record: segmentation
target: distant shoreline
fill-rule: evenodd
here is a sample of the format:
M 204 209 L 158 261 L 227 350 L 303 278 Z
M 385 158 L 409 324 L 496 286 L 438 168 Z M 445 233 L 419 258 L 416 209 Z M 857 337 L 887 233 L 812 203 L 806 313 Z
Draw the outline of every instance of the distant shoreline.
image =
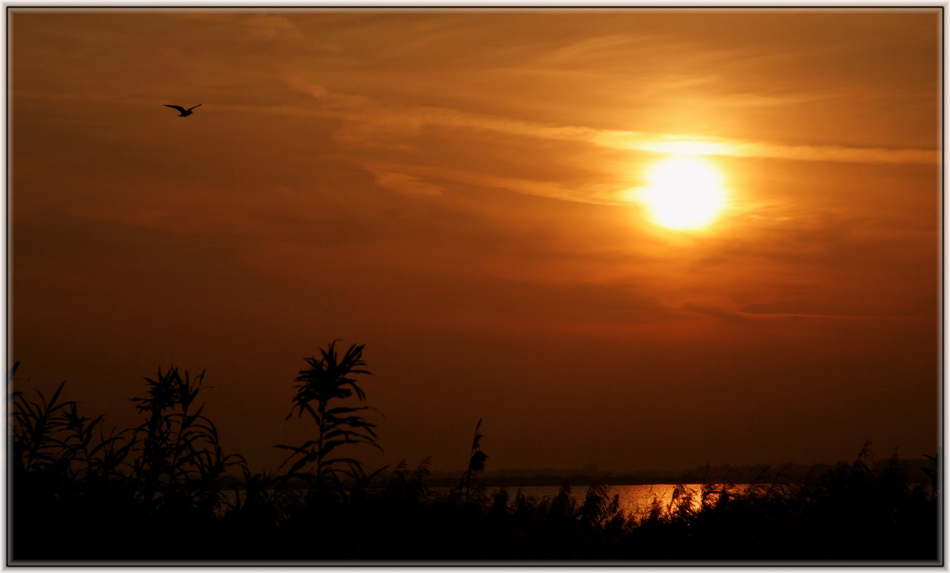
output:
M 572 486 L 589 486 L 607 482 L 608 486 L 633 485 L 674 485 L 682 483 L 702 483 L 698 481 L 685 481 L 668 479 L 662 480 L 651 480 L 634 476 L 619 476 L 614 478 L 582 475 L 564 477 L 548 475 L 540 475 L 531 477 L 517 476 L 491 476 L 483 480 L 486 487 L 504 487 L 508 488 L 525 487 L 560 487 L 568 480 Z M 459 478 L 445 477 L 438 478 L 425 478 L 424 483 L 430 487 L 458 487 Z M 733 483 L 731 482 L 709 482 L 713 483 Z
M 617 473 L 585 469 L 555 470 L 548 468 L 537 470 L 499 470 L 486 472 L 483 479 L 487 487 L 515 487 L 560 486 L 568 479 L 572 485 L 586 486 L 604 483 L 611 485 L 624 485 L 727 484 L 771 483 L 776 481 L 798 484 L 816 479 L 829 472 L 851 464 L 839 461 L 836 465 L 822 464 L 794 464 L 772 465 L 763 464 L 736 466 L 705 466 L 682 471 L 654 471 Z M 900 461 L 906 466 L 908 482 L 915 484 L 929 484 L 929 477 L 921 468 L 932 467 L 932 461 L 923 458 Z M 424 481 L 430 487 L 457 487 L 463 471 L 431 471 Z M 890 464 L 890 459 L 880 459 L 871 464 L 878 469 Z

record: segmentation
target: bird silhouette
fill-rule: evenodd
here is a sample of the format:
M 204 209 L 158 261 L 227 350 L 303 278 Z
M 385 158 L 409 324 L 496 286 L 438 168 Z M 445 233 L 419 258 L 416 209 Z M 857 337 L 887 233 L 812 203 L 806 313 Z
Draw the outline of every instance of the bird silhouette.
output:
M 193 114 L 192 110 L 201 105 L 201 104 L 196 105 L 191 108 L 186 109 L 180 106 L 175 105 L 163 104 L 167 107 L 173 108 L 179 111 L 180 113 L 179 117 L 185 117 Z

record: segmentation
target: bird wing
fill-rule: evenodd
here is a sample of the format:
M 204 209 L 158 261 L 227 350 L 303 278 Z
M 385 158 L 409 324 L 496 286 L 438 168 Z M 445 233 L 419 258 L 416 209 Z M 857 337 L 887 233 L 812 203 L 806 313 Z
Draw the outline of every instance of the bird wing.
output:
M 183 113 L 183 112 L 187 111 L 185 109 L 180 106 L 175 105 L 163 104 L 167 107 L 173 108 Z
M 196 108 L 197 107 L 201 106 L 203 104 L 199 104 L 195 106 L 192 106 L 194 107 L 188 109 L 188 111 L 190 111 Z

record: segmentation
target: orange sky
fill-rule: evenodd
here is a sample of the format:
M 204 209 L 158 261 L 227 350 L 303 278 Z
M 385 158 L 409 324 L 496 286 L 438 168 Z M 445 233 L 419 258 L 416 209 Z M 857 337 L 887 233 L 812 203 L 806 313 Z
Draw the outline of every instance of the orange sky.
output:
M 254 469 L 277 466 L 282 457 L 273 444 L 301 442 L 308 434 L 304 422 L 284 422 L 303 360 L 334 339 L 366 344 L 365 358 L 374 376 L 364 384 L 386 454 L 366 456 L 375 465 L 432 456 L 435 469 L 462 468 L 477 419 L 482 418 L 489 469 L 597 465 L 612 470 L 853 459 L 869 437 L 878 456 L 934 454 L 938 428 L 940 10 L 822 10 L 268 10 L 10 10 L 11 359 L 21 361 L 19 378 L 46 390 L 67 379 L 67 395 L 121 427 L 136 423 L 131 399 L 160 365 L 207 371 L 209 408 L 227 450 L 245 453 Z M 680 231 L 659 227 L 629 192 L 644 187 L 649 170 L 686 142 L 722 174 L 731 201 L 708 228 Z M 198 105 L 185 119 L 162 104 Z

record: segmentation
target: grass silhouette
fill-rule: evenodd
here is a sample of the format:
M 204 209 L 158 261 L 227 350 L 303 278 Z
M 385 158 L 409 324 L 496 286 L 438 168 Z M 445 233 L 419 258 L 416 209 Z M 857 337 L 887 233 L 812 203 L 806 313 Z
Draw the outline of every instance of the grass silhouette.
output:
M 362 346 L 352 346 L 341 355 L 332 343 L 300 373 L 290 415 L 312 419 L 316 435 L 299 446 L 277 446 L 290 452 L 286 474 L 251 474 L 242 456 L 222 452 L 215 426 L 198 403 L 205 379 L 173 368 L 145 380 L 145 396 L 132 399 L 143 420 L 135 429 L 104 431 L 104 417 L 84 418 L 74 401 L 63 400 L 63 383 L 48 399 L 37 391 L 34 398 L 18 389 L 9 394 L 12 537 L 7 563 L 200 562 L 288 563 L 385 562 L 411 563 L 576 561 L 606 563 L 774 562 L 795 561 L 839 563 L 935 563 L 943 560 L 938 538 L 941 471 L 933 455 L 934 469 L 926 469 L 932 487 L 911 484 L 906 463 L 895 456 L 876 465 L 868 442 L 853 462 L 798 483 L 788 479 L 788 465 L 739 489 L 707 471 L 698 493 L 679 483 L 667 505 L 655 500 L 645 517 L 626 515 L 606 480 L 589 487 L 583 502 L 576 499 L 567 480 L 555 496 L 538 499 L 502 488 L 490 494 L 478 476 L 489 458 L 481 448 L 481 419 L 476 426 L 468 466 L 457 488 L 434 489 L 427 486 L 428 457 L 411 472 L 406 463 L 370 471 L 346 453 L 346 447 L 378 447 L 374 425 L 361 416 L 367 406 L 353 406 L 346 398 L 367 399 L 355 376 L 363 374 Z M 225 475 L 237 470 L 244 478 L 228 497 Z
M 484 471 L 486 462 L 488 457 L 481 449 L 480 443 L 483 436 L 480 430 L 483 419 L 479 419 L 475 429 L 468 467 L 461 477 L 458 489 L 460 495 L 464 495 L 467 502 L 471 499 L 473 494 L 480 495 L 484 490 L 484 484 L 476 482 L 473 488 L 473 479 L 475 479 L 478 473 Z
M 365 401 L 365 394 L 352 376 L 371 373 L 358 367 L 366 365 L 362 360 L 363 346 L 352 345 L 341 357 L 335 350 L 335 341 L 330 343 L 327 350 L 321 350 L 321 359 L 314 357 L 305 359 L 311 368 L 301 371 L 296 379 L 300 384 L 293 400 L 293 408 L 286 419 L 290 419 L 296 410 L 298 418 L 307 413 L 317 426 L 317 437 L 298 446 L 279 445 L 275 447 L 293 452 L 282 466 L 295 459 L 283 480 L 294 478 L 305 480 L 310 484 L 311 495 L 327 495 L 329 486 L 334 485 L 337 494 L 347 496 L 348 489 L 342 485 L 341 473 L 355 483 L 349 492 L 366 486 L 382 469 L 367 475 L 360 461 L 349 457 L 334 457 L 334 453 L 340 446 L 363 444 L 382 450 L 376 442 L 375 425 L 362 417 L 359 413 L 370 408 L 333 405 L 355 394 L 360 402 Z

